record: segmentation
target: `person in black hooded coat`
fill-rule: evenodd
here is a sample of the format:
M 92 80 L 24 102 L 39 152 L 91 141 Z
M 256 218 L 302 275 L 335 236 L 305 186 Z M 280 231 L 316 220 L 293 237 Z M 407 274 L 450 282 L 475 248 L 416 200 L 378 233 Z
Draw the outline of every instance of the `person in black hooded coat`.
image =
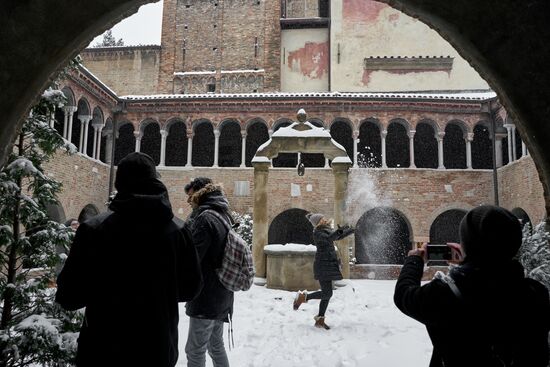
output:
M 405 261 L 395 288 L 394 299 L 396 306 L 405 314 L 425 324 L 433 346 L 433 350 L 430 367 L 512 367 L 547 367 L 549 359 L 548 334 L 550 327 L 550 308 L 548 291 L 541 283 L 524 277 L 524 270 L 520 263 L 513 259 L 521 244 L 522 236 L 519 221 L 507 210 L 492 206 L 480 206 L 467 213 L 460 225 L 461 248 L 465 256 L 460 266 L 451 269 L 448 276 L 438 273 L 432 282 L 420 286 L 426 252 L 424 248 L 410 251 Z
M 76 365 L 80 367 L 93 366 L 144 366 L 174 367 L 178 358 L 178 302 L 191 301 L 199 292 L 203 283 L 196 251 L 192 244 L 185 239 L 173 216 L 166 188 L 157 177 L 154 161 L 147 155 L 140 153 L 131 153 L 119 163 L 115 184 L 118 192 L 109 207 L 113 211 L 93 217 L 79 226 L 68 257 L 57 281 L 56 301 L 65 309 L 74 310 L 85 307 L 85 318 L 79 335 Z

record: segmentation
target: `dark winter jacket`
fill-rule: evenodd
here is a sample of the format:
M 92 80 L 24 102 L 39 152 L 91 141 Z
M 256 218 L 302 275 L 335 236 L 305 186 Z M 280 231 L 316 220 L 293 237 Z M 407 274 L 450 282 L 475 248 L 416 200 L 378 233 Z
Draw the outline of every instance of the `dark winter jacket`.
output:
M 179 227 L 174 220 L 166 189 L 160 181 L 156 179 L 140 184 L 140 194 L 119 193 L 109 207 L 113 212 L 97 216 L 81 224 L 77 231 L 69 256 L 58 278 L 56 300 L 63 307 L 70 310 L 86 307 L 85 318 L 78 341 L 77 366 L 166 366 L 171 367 L 175 365 L 178 357 L 178 302 L 190 301 L 199 293 L 201 285 L 201 274 L 196 251 L 190 242 L 186 242 Z
M 339 280 L 343 279 L 340 269 L 340 261 L 334 247 L 333 241 L 340 240 L 354 232 L 350 227 L 344 227 L 334 230 L 328 226 L 322 225 L 317 227 L 314 229 L 313 236 L 314 244 L 317 248 L 314 260 L 314 278 L 320 281 Z
M 453 269 L 448 276 L 441 275 L 424 286 L 420 286 L 423 269 L 423 259 L 418 256 L 409 256 L 405 262 L 395 288 L 394 301 L 398 308 L 407 315 L 425 324 L 434 347 L 430 367 L 491 367 L 495 366 L 534 367 L 546 367 L 548 363 L 548 334 L 550 327 L 550 309 L 548 292 L 544 286 L 535 280 L 525 278 L 522 266 L 517 261 L 508 261 L 496 269 L 485 270 L 470 264 L 465 264 Z M 458 290 L 457 294 L 453 293 L 454 284 Z
M 228 321 L 228 315 L 232 315 L 234 297 L 233 292 L 226 289 L 220 282 L 215 270 L 220 268 L 225 247 L 225 242 L 228 231 L 224 224 L 212 214 L 204 211 L 213 210 L 225 216 L 231 224 L 231 219 L 228 202 L 219 186 L 210 184 L 193 194 L 193 199 L 198 208 L 193 211 L 191 222 L 191 229 L 193 240 L 200 260 L 204 285 L 198 297 L 186 304 L 186 312 L 189 317 Z

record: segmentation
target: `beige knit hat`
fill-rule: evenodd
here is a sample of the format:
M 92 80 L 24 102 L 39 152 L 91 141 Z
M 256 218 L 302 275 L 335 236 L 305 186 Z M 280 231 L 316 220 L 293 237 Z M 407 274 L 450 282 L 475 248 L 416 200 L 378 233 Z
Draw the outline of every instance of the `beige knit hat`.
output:
M 320 221 L 324 216 L 324 215 L 320 213 L 308 213 L 306 216 L 306 217 L 315 228 L 319 223 Z

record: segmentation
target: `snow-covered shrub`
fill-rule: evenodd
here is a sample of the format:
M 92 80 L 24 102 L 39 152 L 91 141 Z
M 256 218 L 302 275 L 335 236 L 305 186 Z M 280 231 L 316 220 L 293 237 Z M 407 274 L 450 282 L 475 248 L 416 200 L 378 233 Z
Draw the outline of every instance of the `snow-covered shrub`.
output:
M 518 253 L 518 257 L 525 269 L 527 277 L 534 279 L 540 282 L 550 289 L 550 234 L 546 229 L 546 223 L 542 222 L 536 226 L 532 232 L 529 223 L 524 226 L 523 235 L 523 240 L 522 245 Z
M 253 230 L 253 222 L 251 214 L 240 214 L 236 212 L 233 212 L 233 216 L 235 220 L 239 225 L 235 230 L 244 240 L 252 248 Z
M 48 219 L 46 206 L 57 203 L 57 195 L 61 190 L 61 184 L 45 174 L 42 165 L 60 149 L 73 152 L 75 147 L 66 141 L 51 127 L 50 120 L 55 109 L 63 105 L 65 98 L 61 91 L 49 89 L 42 96 L 38 104 L 34 106 L 24 123 L 21 132 L 17 137 L 7 163 L 0 172 L 0 355 L 0 366 L 64 366 L 70 364 L 76 353 L 76 340 L 82 317 L 79 312 L 64 312 L 54 301 L 55 291 L 53 287 L 56 267 L 61 261 L 57 248 L 68 248 L 73 236 L 72 229 Z

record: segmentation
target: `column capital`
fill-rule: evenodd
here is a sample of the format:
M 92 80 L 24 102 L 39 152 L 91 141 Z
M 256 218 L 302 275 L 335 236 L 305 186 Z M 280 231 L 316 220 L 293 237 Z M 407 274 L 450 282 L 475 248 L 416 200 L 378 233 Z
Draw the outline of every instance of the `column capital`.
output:
M 358 139 L 360 134 L 359 130 L 353 130 L 352 135 L 353 139 Z
M 77 106 L 64 106 L 63 109 L 65 113 L 72 114 L 77 111 Z
M 412 139 L 414 138 L 416 131 L 417 130 L 411 130 L 407 133 L 409 138 Z
M 445 135 L 445 132 L 439 132 L 436 134 L 436 138 L 439 142 L 439 140 L 443 140 Z
M 474 133 L 467 133 L 466 136 L 466 140 L 472 142 L 474 138 Z
M 382 130 L 380 134 L 381 134 L 381 137 L 385 139 L 387 135 L 388 131 L 387 133 L 387 130 Z
M 134 136 L 136 140 L 141 140 L 142 136 L 141 131 L 137 130 L 139 131 L 133 131 Z
M 82 124 L 88 124 L 93 118 L 93 116 L 91 115 L 78 115 L 78 119 L 80 120 Z
M 245 130 L 241 130 L 241 136 L 242 138 L 246 138 L 247 136 L 247 131 Z
M 507 124 L 503 124 L 504 127 L 509 130 L 515 127 L 515 124 L 509 123 L 505 123 Z
M 164 139 L 166 139 L 167 138 L 169 134 L 167 130 L 161 129 L 160 132 L 161 137 Z
M 214 128 L 214 131 L 213 131 L 215 138 L 219 138 L 220 134 L 220 132 L 219 128 Z
M 274 129 L 268 129 L 268 134 L 271 139 L 271 137 L 274 131 L 272 130 Z

